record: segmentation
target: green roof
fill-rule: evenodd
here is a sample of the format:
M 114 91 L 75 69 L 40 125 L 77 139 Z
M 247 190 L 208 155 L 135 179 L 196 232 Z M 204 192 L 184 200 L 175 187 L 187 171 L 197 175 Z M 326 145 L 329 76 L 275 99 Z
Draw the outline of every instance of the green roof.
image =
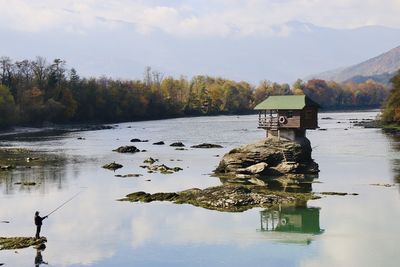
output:
M 307 106 L 311 106 L 318 107 L 320 106 L 305 95 L 286 95 L 284 96 L 270 96 L 260 103 L 253 109 L 258 110 L 279 110 L 277 109 L 284 110 L 300 110 Z

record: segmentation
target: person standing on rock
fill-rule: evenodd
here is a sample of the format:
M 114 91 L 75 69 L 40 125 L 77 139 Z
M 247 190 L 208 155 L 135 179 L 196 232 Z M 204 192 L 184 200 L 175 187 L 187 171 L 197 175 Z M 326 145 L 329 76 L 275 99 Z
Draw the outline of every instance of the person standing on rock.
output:
M 48 217 L 49 216 L 40 217 L 39 215 L 39 211 L 36 211 L 35 214 L 34 220 L 36 227 L 36 233 L 35 238 L 38 239 L 40 238 L 40 234 L 42 223 L 42 221 Z

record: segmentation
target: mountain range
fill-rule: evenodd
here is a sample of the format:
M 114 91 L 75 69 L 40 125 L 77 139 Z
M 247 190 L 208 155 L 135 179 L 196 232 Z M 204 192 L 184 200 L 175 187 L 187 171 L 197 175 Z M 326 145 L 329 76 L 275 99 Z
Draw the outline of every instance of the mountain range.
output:
M 355 65 L 348 67 L 325 72 L 307 77 L 310 78 L 315 78 L 327 80 L 333 80 L 339 82 L 345 82 L 352 81 L 357 83 L 366 81 L 366 80 L 370 79 L 374 80 L 378 82 L 387 84 L 390 80 L 393 75 L 400 69 L 400 46 L 399 46 L 384 53 Z

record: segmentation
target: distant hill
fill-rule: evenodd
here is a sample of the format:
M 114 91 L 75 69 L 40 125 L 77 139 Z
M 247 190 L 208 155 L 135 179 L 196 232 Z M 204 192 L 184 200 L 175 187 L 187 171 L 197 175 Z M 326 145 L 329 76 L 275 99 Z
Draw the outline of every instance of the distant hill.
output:
M 358 83 L 371 79 L 381 83 L 387 84 L 394 75 L 396 71 L 400 69 L 400 46 L 392 49 L 387 52 L 363 62 L 346 68 L 342 68 L 314 75 L 312 75 L 307 79 L 314 78 L 329 80 L 333 80 L 339 82 L 343 82 L 352 81 Z

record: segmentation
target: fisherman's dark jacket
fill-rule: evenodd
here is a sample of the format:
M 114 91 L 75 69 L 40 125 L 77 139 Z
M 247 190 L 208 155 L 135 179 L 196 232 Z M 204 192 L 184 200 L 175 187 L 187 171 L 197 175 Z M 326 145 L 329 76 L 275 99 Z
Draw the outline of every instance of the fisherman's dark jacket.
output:
M 42 225 L 43 218 L 39 216 L 35 216 L 34 221 L 35 221 L 35 225 Z

